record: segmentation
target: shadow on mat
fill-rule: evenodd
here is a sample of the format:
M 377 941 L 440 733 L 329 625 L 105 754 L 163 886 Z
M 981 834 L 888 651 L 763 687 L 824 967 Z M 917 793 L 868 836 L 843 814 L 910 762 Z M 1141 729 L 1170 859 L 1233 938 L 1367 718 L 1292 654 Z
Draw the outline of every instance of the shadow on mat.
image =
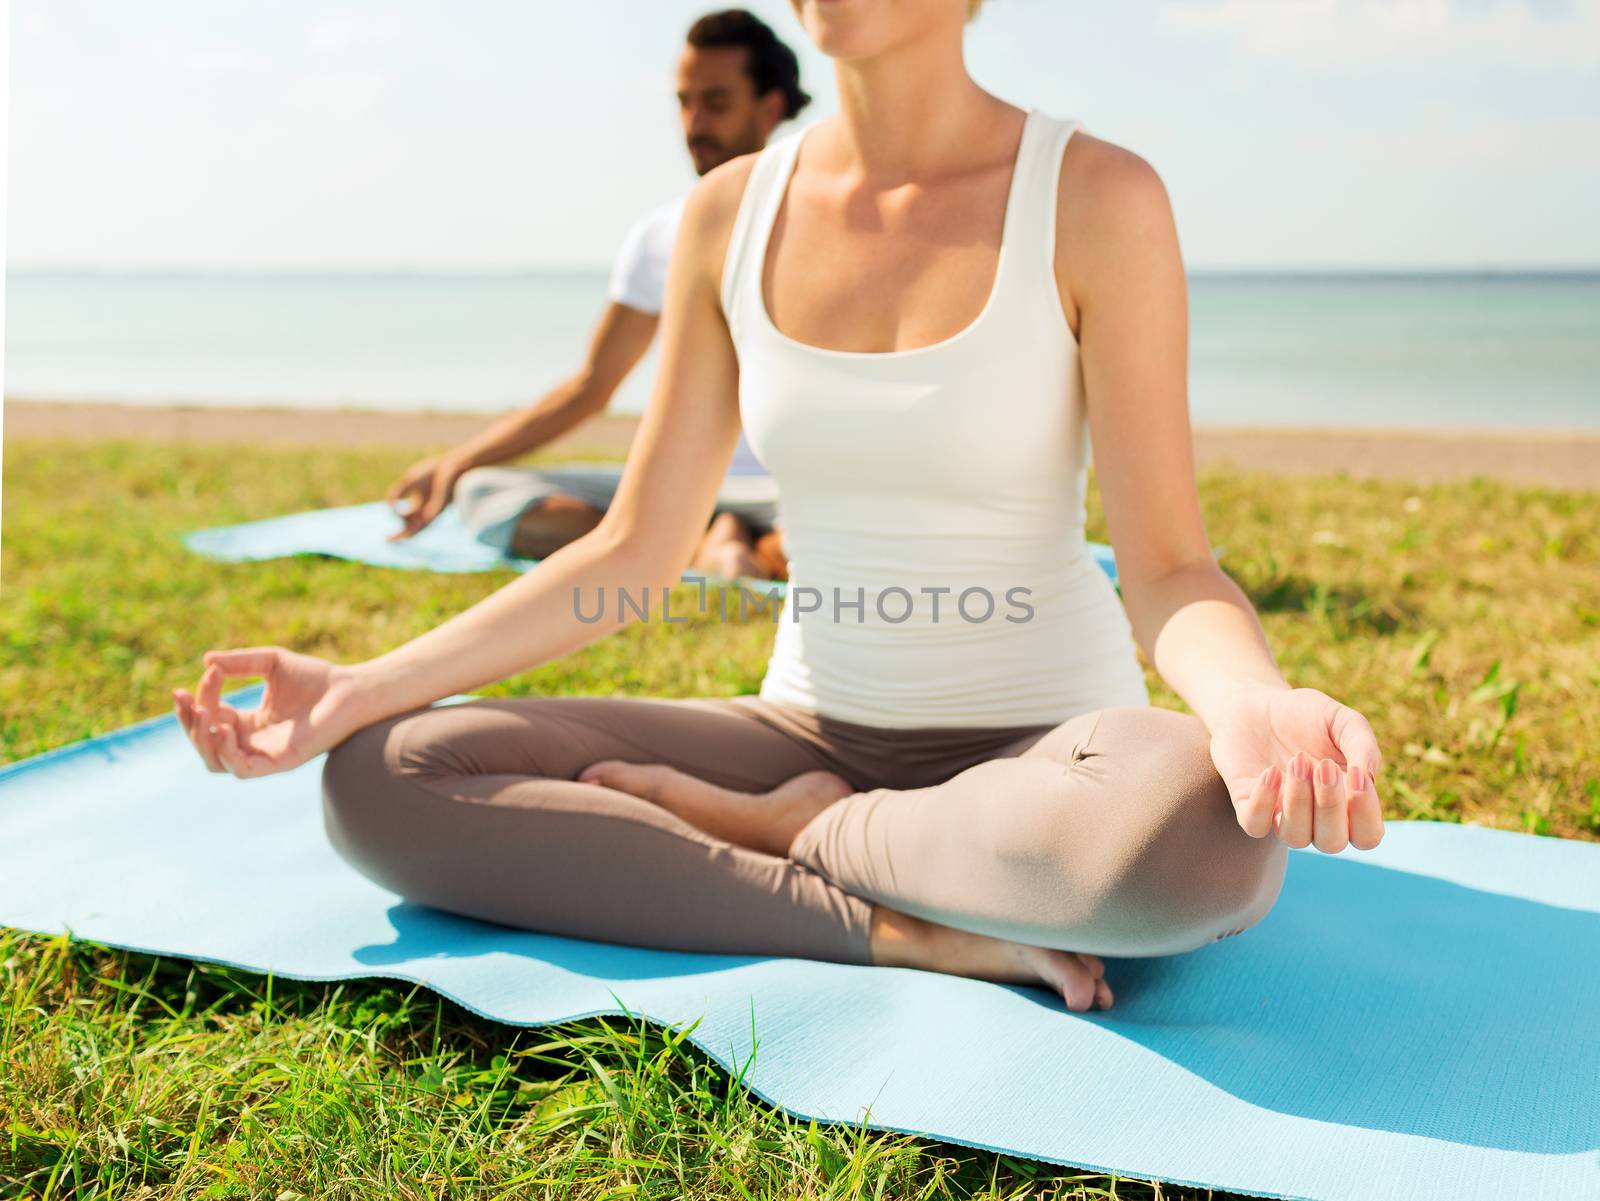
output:
M 1269 915 L 1249 931 L 1188 954 L 1140 959 L 1106 958 L 1117 1001 L 1111 1011 L 1071 1015 L 1057 995 L 1041 986 L 995 985 L 1074 1021 L 1089 1021 L 1164 1058 L 1253 1106 L 1318 1121 L 1441 1139 L 1460 1144 L 1543 1154 L 1568 1154 L 1600 1149 L 1600 1038 L 1595 1037 L 1595 1000 L 1600 997 L 1600 916 L 1317 853 L 1291 852 L 1284 892 Z M 357 949 L 355 959 L 373 967 L 410 960 L 495 954 L 526 955 L 584 978 L 637 980 L 730 970 L 768 957 L 684 953 L 542 935 L 402 903 L 387 910 L 397 938 Z M 1038 1038 L 1036 1025 L 989 1031 L 981 1037 L 1001 1062 L 1007 1037 Z
M 1291 853 L 1284 891 L 1274 909 L 1252 929 L 1186 955 L 1106 961 L 1117 1003 L 1091 1019 L 1255 1106 L 1320 1121 L 1530 1153 L 1567 1154 L 1600 1149 L 1600 1041 L 1596 1026 L 1600 987 L 1600 914 L 1473 889 L 1452 882 L 1314 853 Z
M 366 966 L 377 967 L 440 958 L 466 958 L 491 954 L 519 955 L 566 970 L 578 976 L 609 980 L 648 980 L 724 971 L 772 958 L 768 956 L 694 953 L 568 938 L 462 916 L 403 900 L 385 911 L 397 934 L 392 942 L 368 944 L 354 949 L 350 957 Z

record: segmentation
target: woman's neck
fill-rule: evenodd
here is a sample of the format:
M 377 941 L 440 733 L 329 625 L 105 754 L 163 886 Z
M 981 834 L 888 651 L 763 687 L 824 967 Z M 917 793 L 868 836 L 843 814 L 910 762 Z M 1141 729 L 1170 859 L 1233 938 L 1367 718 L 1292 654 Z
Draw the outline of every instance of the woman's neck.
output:
M 832 155 L 837 162 L 874 179 L 891 181 L 940 171 L 943 167 L 969 159 L 1007 125 L 1011 107 L 980 88 L 966 70 L 961 38 L 926 37 L 868 59 L 834 61 L 840 106 Z

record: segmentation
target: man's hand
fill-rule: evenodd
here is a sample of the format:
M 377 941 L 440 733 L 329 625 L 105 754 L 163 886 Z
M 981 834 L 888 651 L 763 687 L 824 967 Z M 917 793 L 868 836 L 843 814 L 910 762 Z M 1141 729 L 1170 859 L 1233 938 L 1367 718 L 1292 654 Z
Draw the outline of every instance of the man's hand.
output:
M 450 502 L 456 482 L 467 469 L 466 464 L 453 454 L 447 453 L 422 459 L 408 467 L 386 492 L 385 499 L 391 506 L 403 498 L 411 503 L 406 508 L 395 508 L 405 523 L 403 528 L 388 536 L 389 542 L 411 537 L 430 524 Z

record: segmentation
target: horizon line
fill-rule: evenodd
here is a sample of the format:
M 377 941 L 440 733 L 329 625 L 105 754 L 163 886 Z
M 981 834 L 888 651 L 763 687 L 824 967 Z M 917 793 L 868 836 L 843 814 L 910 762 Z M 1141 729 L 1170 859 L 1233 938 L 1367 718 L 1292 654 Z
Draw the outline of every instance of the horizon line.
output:
M 377 266 L 299 266 L 275 267 L 240 265 L 98 265 L 6 263 L 6 276 L 67 276 L 113 278 L 167 278 L 190 277 L 258 279 L 514 279 L 558 275 L 594 275 L 608 273 L 611 264 L 537 264 L 500 268 L 474 267 Z M 1198 266 L 1185 269 L 1190 277 L 1294 279 L 1386 279 L 1477 278 L 1528 279 L 1586 278 L 1600 276 L 1600 263 L 1560 265 L 1502 265 L 1314 266 Z

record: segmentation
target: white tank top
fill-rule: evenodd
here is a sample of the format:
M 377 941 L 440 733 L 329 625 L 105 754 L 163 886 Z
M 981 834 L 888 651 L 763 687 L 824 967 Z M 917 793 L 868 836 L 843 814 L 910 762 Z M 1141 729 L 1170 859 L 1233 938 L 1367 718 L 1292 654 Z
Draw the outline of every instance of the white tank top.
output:
M 1059 169 L 1065 145 L 1079 124 L 1028 110 L 1008 195 L 996 275 L 981 314 L 959 333 L 929 346 L 883 353 L 830 350 L 799 342 L 774 327 L 762 296 L 762 270 L 770 234 L 805 130 L 771 141 L 755 161 L 733 226 L 720 292 L 739 364 L 739 405 L 745 433 L 781 493 L 790 582 L 760 696 L 830 717 L 873 726 L 906 728 L 1054 724 L 1100 706 L 1150 703 L 1129 621 L 1107 574 L 1093 561 L 1084 536 L 1087 455 L 1083 387 L 1077 347 L 1061 305 L 1053 267 Z

